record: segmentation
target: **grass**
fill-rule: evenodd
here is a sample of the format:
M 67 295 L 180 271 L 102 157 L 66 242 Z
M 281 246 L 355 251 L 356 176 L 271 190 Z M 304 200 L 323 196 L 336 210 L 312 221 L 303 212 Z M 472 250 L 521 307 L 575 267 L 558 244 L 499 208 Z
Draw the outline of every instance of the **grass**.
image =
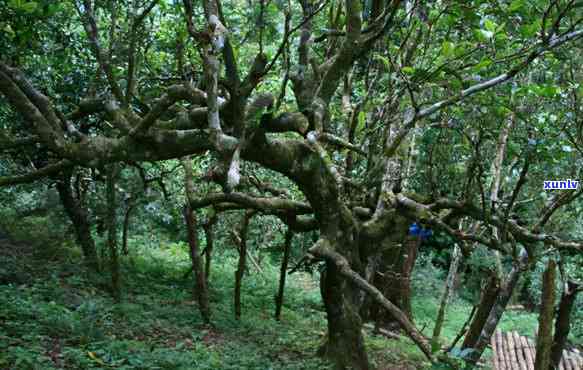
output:
M 183 277 L 189 263 L 185 244 L 165 243 L 154 248 L 137 242 L 132 245 L 133 256 L 123 260 L 124 295 L 122 304 L 114 304 L 109 296 L 107 275 L 89 274 L 79 266 L 78 253 L 69 253 L 70 247 L 50 252 L 51 260 L 40 258 L 30 250 L 28 255 L 3 261 L 5 266 L 14 266 L 24 278 L 14 284 L 0 285 L 0 369 L 299 369 L 326 369 L 330 366 L 314 355 L 325 338 L 326 322 L 317 285 L 309 275 L 293 274 L 289 280 L 282 322 L 273 320 L 274 301 L 279 267 L 264 263 L 260 273 L 252 265 L 244 280 L 243 297 L 243 319 L 235 321 L 232 306 L 232 293 L 235 259 L 227 254 L 216 256 L 211 279 L 210 295 L 213 312 L 213 327 L 204 326 L 190 292 L 192 279 Z M 429 367 L 422 354 L 408 339 L 390 340 L 367 332 L 365 338 L 372 365 L 379 369 L 420 369 Z M 414 298 L 416 323 L 430 336 L 439 297 L 425 294 Z M 461 299 L 451 303 L 442 336 L 448 342 L 454 338 L 472 308 Z M 503 319 L 502 327 L 516 329 L 525 334 L 531 334 L 536 321 L 532 315 L 510 313 Z M 0 249 L 0 256 L 9 256 Z

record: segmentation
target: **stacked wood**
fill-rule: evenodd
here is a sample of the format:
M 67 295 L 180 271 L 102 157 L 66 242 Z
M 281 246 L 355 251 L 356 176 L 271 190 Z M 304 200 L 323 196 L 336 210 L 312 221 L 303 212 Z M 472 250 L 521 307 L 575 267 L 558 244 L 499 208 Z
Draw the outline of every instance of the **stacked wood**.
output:
M 536 350 L 536 345 L 526 337 L 520 335 L 515 331 L 505 333 L 497 329 L 491 339 L 491 344 L 493 352 L 492 364 L 494 370 L 534 370 L 535 366 Z M 573 350 L 564 350 L 558 370 L 583 370 L 583 353 L 575 349 Z

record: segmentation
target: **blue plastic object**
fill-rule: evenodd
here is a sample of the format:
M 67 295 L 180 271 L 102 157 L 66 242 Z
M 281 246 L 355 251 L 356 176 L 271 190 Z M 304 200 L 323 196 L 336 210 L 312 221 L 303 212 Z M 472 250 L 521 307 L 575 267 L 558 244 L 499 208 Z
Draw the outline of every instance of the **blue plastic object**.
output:
M 413 222 L 409 228 L 409 233 L 411 236 L 415 236 L 419 235 L 421 230 L 418 224 L 414 222 L 414 224 Z
M 433 233 L 431 229 L 427 228 L 423 228 L 419 226 L 416 222 L 415 222 L 410 225 L 409 230 L 409 235 L 412 236 L 420 236 L 422 240 L 425 240 L 432 236 Z

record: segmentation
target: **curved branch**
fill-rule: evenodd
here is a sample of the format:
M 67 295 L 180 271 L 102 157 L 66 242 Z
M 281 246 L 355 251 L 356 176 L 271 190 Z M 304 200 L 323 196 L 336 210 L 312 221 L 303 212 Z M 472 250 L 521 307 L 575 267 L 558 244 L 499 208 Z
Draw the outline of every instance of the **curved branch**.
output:
M 37 136 L 20 137 L 12 139 L 6 137 L 6 138 L 0 135 L 0 151 L 14 149 L 24 146 L 32 145 L 40 141 L 40 138 Z
M 109 58 L 103 50 L 100 43 L 98 26 L 93 11 L 92 2 L 89 0 L 83 0 L 84 13 L 78 6 L 77 10 L 82 18 L 86 18 L 86 22 L 83 22 L 85 30 L 89 39 L 92 51 L 100 66 L 109 84 L 113 94 L 118 101 L 123 101 L 124 96 L 116 80 L 111 67 Z
M 145 133 L 149 128 L 153 126 L 158 119 L 168 110 L 168 108 L 178 101 L 185 100 L 197 105 L 202 105 L 206 98 L 204 92 L 187 85 L 173 85 L 168 88 L 166 93 L 159 99 L 138 125 L 131 130 L 130 136 L 134 136 L 139 133 Z
M 328 241 L 324 239 L 320 239 L 314 246 L 309 249 L 309 253 L 315 256 L 323 258 L 332 262 L 336 265 L 339 271 L 348 281 L 367 293 L 378 303 L 383 307 L 390 312 L 393 317 L 398 321 L 401 327 L 422 351 L 428 359 L 432 360 L 432 353 L 428 341 L 400 309 L 387 299 L 379 290 L 369 283 L 355 271 L 351 269 L 347 260 L 340 254 L 332 250 Z
M 14 176 L 10 177 L 0 177 L 0 187 L 20 184 L 33 182 L 48 176 L 56 174 L 64 170 L 73 166 L 73 163 L 67 160 L 62 160 L 56 163 L 48 165 L 36 171 L 27 174 Z
M 577 251 L 583 251 L 583 242 L 579 241 L 568 241 L 560 239 L 552 235 L 532 231 L 519 225 L 515 220 L 505 220 L 497 214 L 487 215 L 478 208 L 470 204 L 447 199 L 441 199 L 432 204 L 426 205 L 415 201 L 400 193 L 393 196 L 394 204 L 405 208 L 410 214 L 410 216 L 438 226 L 451 235 L 460 240 L 470 240 L 479 242 L 491 248 L 500 250 L 493 241 L 489 241 L 483 238 L 474 235 L 457 232 L 449 227 L 434 213 L 436 210 L 447 209 L 455 210 L 460 215 L 464 215 L 501 229 L 505 228 L 516 240 L 525 244 L 529 244 L 541 242 L 559 249 L 569 249 Z
M 194 209 L 222 203 L 234 203 L 245 206 L 245 207 L 269 213 L 285 211 L 288 212 L 293 212 L 298 215 L 309 214 L 313 212 L 312 208 L 308 204 L 301 202 L 273 197 L 254 197 L 246 194 L 235 192 L 230 193 L 215 193 L 209 194 L 202 198 L 194 199 L 191 201 L 191 205 Z
M 473 95 L 504 83 L 510 80 L 520 72 L 526 68 L 536 59 L 546 52 L 583 36 L 583 29 L 579 29 L 553 38 L 547 43 L 540 43 L 538 47 L 534 50 L 520 63 L 507 72 L 465 89 L 456 95 L 433 104 L 426 108 L 415 111 L 409 111 L 405 114 L 404 125 L 389 145 L 385 149 L 385 155 L 390 157 L 394 155 L 398 147 L 410 130 L 414 127 L 416 122 L 441 110 L 446 107 L 453 105 Z

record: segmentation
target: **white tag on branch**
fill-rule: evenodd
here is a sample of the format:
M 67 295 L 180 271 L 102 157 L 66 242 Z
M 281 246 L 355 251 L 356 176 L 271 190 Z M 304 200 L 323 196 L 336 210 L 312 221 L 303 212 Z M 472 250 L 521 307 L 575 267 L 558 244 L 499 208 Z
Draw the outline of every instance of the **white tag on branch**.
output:
M 229 192 L 233 191 L 239 184 L 241 176 L 240 175 L 240 146 L 237 146 L 233 154 L 228 172 L 227 174 L 226 189 Z
M 221 50 L 224 46 L 224 38 L 228 31 L 220 21 L 216 15 L 210 15 L 208 19 L 211 37 L 211 41 L 213 46 L 217 51 Z

